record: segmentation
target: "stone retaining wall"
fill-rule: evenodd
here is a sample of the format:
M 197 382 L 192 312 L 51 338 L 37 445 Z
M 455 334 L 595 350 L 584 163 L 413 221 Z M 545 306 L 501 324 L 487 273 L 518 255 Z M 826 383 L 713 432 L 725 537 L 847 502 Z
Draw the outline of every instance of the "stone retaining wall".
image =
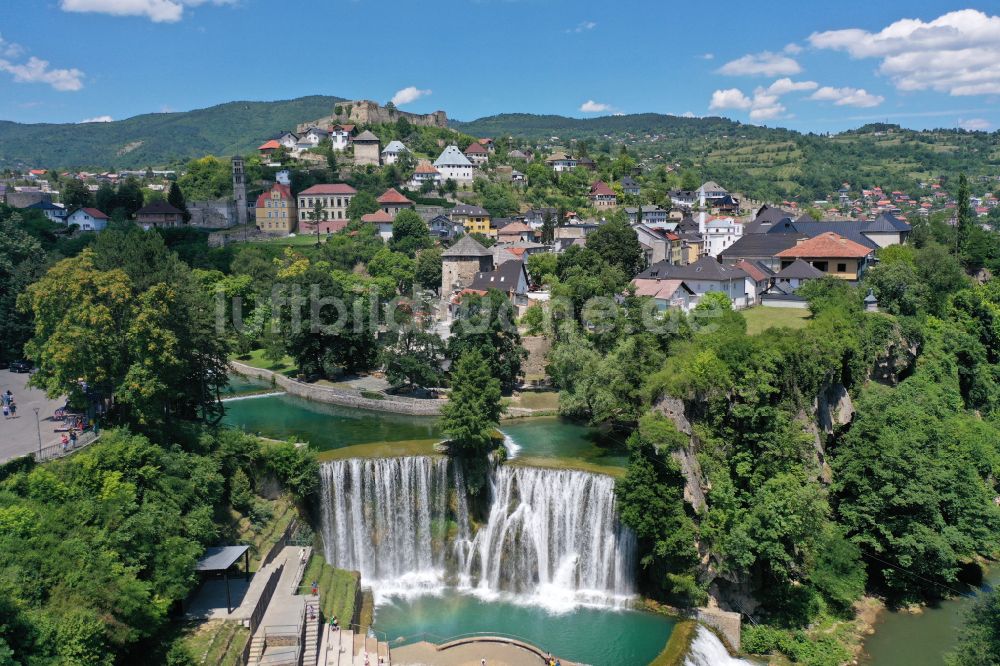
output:
M 738 652 L 741 646 L 741 614 L 734 612 L 730 612 L 715 608 L 702 607 L 696 610 L 696 619 L 702 623 L 717 630 L 728 645 L 731 650 Z
M 238 374 L 270 382 L 290 394 L 314 401 L 376 411 L 399 413 L 418 416 L 436 416 L 440 414 L 441 405 L 447 401 L 441 400 L 422 400 L 386 395 L 384 399 L 365 398 L 359 391 L 315 385 L 299 381 L 278 373 L 231 361 L 230 368 Z

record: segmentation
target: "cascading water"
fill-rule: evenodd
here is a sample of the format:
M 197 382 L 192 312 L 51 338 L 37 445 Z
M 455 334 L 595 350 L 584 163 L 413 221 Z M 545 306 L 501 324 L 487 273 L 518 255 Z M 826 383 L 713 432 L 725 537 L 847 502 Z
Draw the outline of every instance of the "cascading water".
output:
M 621 604 L 634 593 L 635 536 L 620 524 L 615 508 L 614 481 L 608 476 L 572 471 L 500 466 L 490 475 L 491 503 L 488 521 L 474 531 L 470 519 L 461 465 L 450 463 L 447 458 L 413 457 L 377 459 L 351 459 L 322 465 L 322 530 L 327 561 L 344 568 L 359 570 L 380 596 L 439 589 L 446 580 L 485 596 L 506 593 L 556 609 L 569 608 L 580 603 Z
M 719 638 L 710 630 L 703 626 L 699 626 L 695 637 L 691 644 L 689 652 L 684 661 L 684 666 L 754 666 L 754 662 L 742 659 L 735 658 L 731 656 Z

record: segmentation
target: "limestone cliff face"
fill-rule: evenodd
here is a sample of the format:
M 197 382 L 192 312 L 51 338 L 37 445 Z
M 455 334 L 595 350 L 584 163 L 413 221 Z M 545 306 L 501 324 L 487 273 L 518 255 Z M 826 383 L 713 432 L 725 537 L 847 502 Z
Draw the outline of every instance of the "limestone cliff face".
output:
M 325 128 L 338 124 L 370 125 L 377 124 L 394 123 L 401 118 L 406 118 L 412 125 L 447 128 L 448 124 L 447 114 L 443 111 L 438 111 L 428 114 L 415 114 L 395 109 L 388 109 L 370 100 L 359 100 L 343 102 L 336 105 L 332 114 L 323 118 L 298 125 L 297 132 L 303 132 L 313 126 Z M 340 113 L 335 113 L 339 107 Z

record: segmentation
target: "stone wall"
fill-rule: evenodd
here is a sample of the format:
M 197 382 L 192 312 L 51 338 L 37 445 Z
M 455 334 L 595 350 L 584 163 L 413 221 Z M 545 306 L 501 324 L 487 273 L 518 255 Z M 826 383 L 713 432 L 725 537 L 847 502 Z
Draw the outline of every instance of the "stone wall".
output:
M 309 127 L 316 126 L 324 129 L 336 124 L 368 125 L 386 123 L 395 123 L 399 118 L 404 117 L 412 124 L 420 126 L 447 128 L 448 124 L 447 114 L 443 111 L 437 111 L 430 114 L 415 114 L 399 110 L 393 110 L 385 108 L 370 100 L 355 100 L 336 104 L 334 108 L 340 107 L 341 114 L 332 113 L 328 116 L 317 120 L 297 125 L 297 132 L 301 133 L 307 131 Z
M 388 395 L 383 399 L 365 398 L 360 392 L 347 389 L 319 386 L 299 381 L 278 373 L 246 365 L 235 361 L 230 361 L 231 369 L 238 374 L 267 381 L 292 395 L 314 401 L 376 411 L 406 414 L 420 416 L 438 416 L 442 405 L 446 400 L 422 400 Z
M 716 630 L 727 644 L 731 651 L 739 652 L 741 644 L 741 614 L 734 612 L 724 611 L 717 608 L 709 608 L 703 607 L 696 610 L 696 620 Z
M 236 225 L 236 215 L 235 208 L 232 202 L 227 200 L 218 201 L 194 201 L 188 203 L 188 210 L 191 215 L 190 225 L 194 227 L 212 229 L 223 229 Z
M 21 192 L 8 190 L 6 194 L 7 205 L 13 208 L 25 208 L 40 202 L 52 203 L 52 197 L 51 193 L 37 191 Z

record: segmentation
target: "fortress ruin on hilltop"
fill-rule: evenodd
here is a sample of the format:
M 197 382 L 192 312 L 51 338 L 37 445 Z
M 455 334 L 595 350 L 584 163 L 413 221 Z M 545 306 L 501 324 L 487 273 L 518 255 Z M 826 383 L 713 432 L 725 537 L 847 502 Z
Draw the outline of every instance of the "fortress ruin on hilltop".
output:
M 446 128 L 449 123 L 445 112 L 440 110 L 429 114 L 415 114 L 395 109 L 386 108 L 371 100 L 358 100 L 337 103 L 334 107 L 334 113 L 329 116 L 297 125 L 297 133 L 303 133 L 313 126 L 324 128 L 338 124 L 370 125 L 395 122 L 400 118 L 405 118 L 413 125 Z

